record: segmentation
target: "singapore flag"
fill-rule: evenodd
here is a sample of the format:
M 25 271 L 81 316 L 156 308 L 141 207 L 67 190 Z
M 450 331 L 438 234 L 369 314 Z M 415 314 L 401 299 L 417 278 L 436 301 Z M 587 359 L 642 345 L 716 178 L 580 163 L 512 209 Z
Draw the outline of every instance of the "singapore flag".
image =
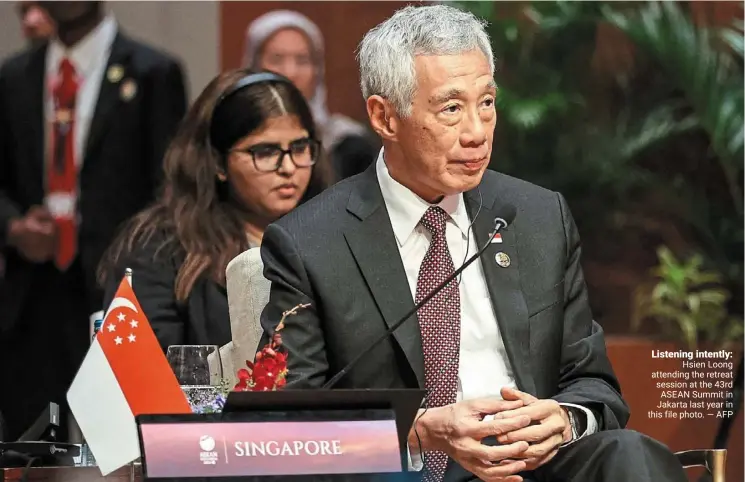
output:
M 190 407 L 146 317 L 137 300 L 131 285 L 130 276 L 125 276 L 120 285 L 89 350 L 67 394 L 69 406 L 104 476 L 140 457 L 140 452 L 135 420 L 135 416 L 142 414 L 168 414 L 191 413 Z

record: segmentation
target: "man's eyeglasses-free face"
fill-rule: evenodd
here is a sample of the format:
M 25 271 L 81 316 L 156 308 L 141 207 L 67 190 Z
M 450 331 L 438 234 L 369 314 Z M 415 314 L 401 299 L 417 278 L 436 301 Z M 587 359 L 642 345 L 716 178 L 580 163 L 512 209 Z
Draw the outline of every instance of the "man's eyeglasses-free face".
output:
M 299 168 L 312 166 L 317 162 L 320 151 L 320 142 L 314 139 L 308 138 L 302 138 L 291 142 L 288 149 L 283 149 L 281 145 L 269 143 L 261 143 L 242 149 L 231 149 L 232 152 L 238 152 L 250 155 L 257 170 L 263 172 L 274 172 L 280 168 L 284 160 L 285 155 L 288 155 L 295 166 Z

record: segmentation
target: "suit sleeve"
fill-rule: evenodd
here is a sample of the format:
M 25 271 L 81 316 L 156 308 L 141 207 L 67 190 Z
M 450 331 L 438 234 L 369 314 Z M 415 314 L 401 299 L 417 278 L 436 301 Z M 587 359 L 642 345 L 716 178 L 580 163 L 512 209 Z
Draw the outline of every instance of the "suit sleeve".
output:
M 313 298 L 311 286 L 304 265 L 293 240 L 282 227 L 272 223 L 267 229 L 262 240 L 261 254 L 264 265 L 264 276 L 271 282 L 270 299 L 261 316 L 261 322 L 264 333 L 259 347 L 264 346 L 274 332 L 284 312 L 300 304 L 310 303 L 310 306 L 299 311 L 297 315 L 288 317 L 281 333 L 282 342 L 288 353 L 288 366 L 287 387 L 296 389 L 301 388 L 320 388 L 326 380 L 329 367 L 326 355 L 325 341 L 317 303 Z
M 171 345 L 179 345 L 184 344 L 186 327 L 186 318 L 176 299 L 174 290 L 177 271 L 175 262 L 160 255 L 154 256 L 157 246 L 152 242 L 136 249 L 120 264 L 106 282 L 104 300 L 104 307 L 109 306 L 122 279 L 126 268 L 131 268 L 133 272 L 133 290 L 164 351 Z
M 13 171 L 15 161 L 12 143 L 12 134 L 10 108 L 8 102 L 9 90 L 6 66 L 1 66 L 0 71 L 0 250 L 4 249 L 7 243 L 7 228 L 11 219 L 22 216 L 21 210 L 12 199 L 14 188 L 13 183 L 15 179 Z
M 182 69 L 177 62 L 169 60 L 161 63 L 153 74 L 150 96 L 150 114 L 147 127 L 150 138 L 150 153 L 149 160 L 151 168 L 151 182 L 154 190 L 160 186 L 163 176 L 163 161 L 164 155 L 186 111 L 188 102 Z
M 565 276 L 565 306 L 561 368 L 558 394 L 552 398 L 561 403 L 577 404 L 588 408 L 596 414 L 600 429 L 605 430 L 624 428 L 629 417 L 629 410 L 621 395 L 620 387 L 607 356 L 602 328 L 592 318 L 586 285 L 580 264 L 581 249 L 578 231 L 570 212 L 563 197 L 558 195 L 566 239 L 567 261 Z

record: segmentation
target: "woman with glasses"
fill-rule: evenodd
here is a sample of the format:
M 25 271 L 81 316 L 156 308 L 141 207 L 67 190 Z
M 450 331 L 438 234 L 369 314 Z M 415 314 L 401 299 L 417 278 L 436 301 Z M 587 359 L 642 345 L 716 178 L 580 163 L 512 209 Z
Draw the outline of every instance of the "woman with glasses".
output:
M 272 222 L 322 190 L 328 184 L 312 114 L 301 92 L 286 78 L 274 73 L 239 70 L 221 74 L 209 84 L 189 110 L 165 156 L 165 178 L 162 193 L 153 205 L 137 215 L 124 227 L 101 264 L 100 274 L 106 293 L 104 307 L 109 305 L 126 268 L 133 269 L 133 289 L 164 350 L 171 345 L 196 344 L 223 345 L 231 340 L 231 334 L 225 283 L 225 270 L 228 262 L 243 251 L 260 245 L 264 230 Z

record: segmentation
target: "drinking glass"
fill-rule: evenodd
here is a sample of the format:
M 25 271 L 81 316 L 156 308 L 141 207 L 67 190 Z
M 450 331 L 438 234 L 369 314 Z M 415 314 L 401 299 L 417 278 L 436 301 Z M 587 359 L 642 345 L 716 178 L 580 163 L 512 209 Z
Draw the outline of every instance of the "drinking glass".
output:
M 168 361 L 177 378 L 180 385 L 185 386 L 215 386 L 219 384 L 223 376 L 222 365 L 218 345 L 173 345 L 168 347 L 167 354 Z

